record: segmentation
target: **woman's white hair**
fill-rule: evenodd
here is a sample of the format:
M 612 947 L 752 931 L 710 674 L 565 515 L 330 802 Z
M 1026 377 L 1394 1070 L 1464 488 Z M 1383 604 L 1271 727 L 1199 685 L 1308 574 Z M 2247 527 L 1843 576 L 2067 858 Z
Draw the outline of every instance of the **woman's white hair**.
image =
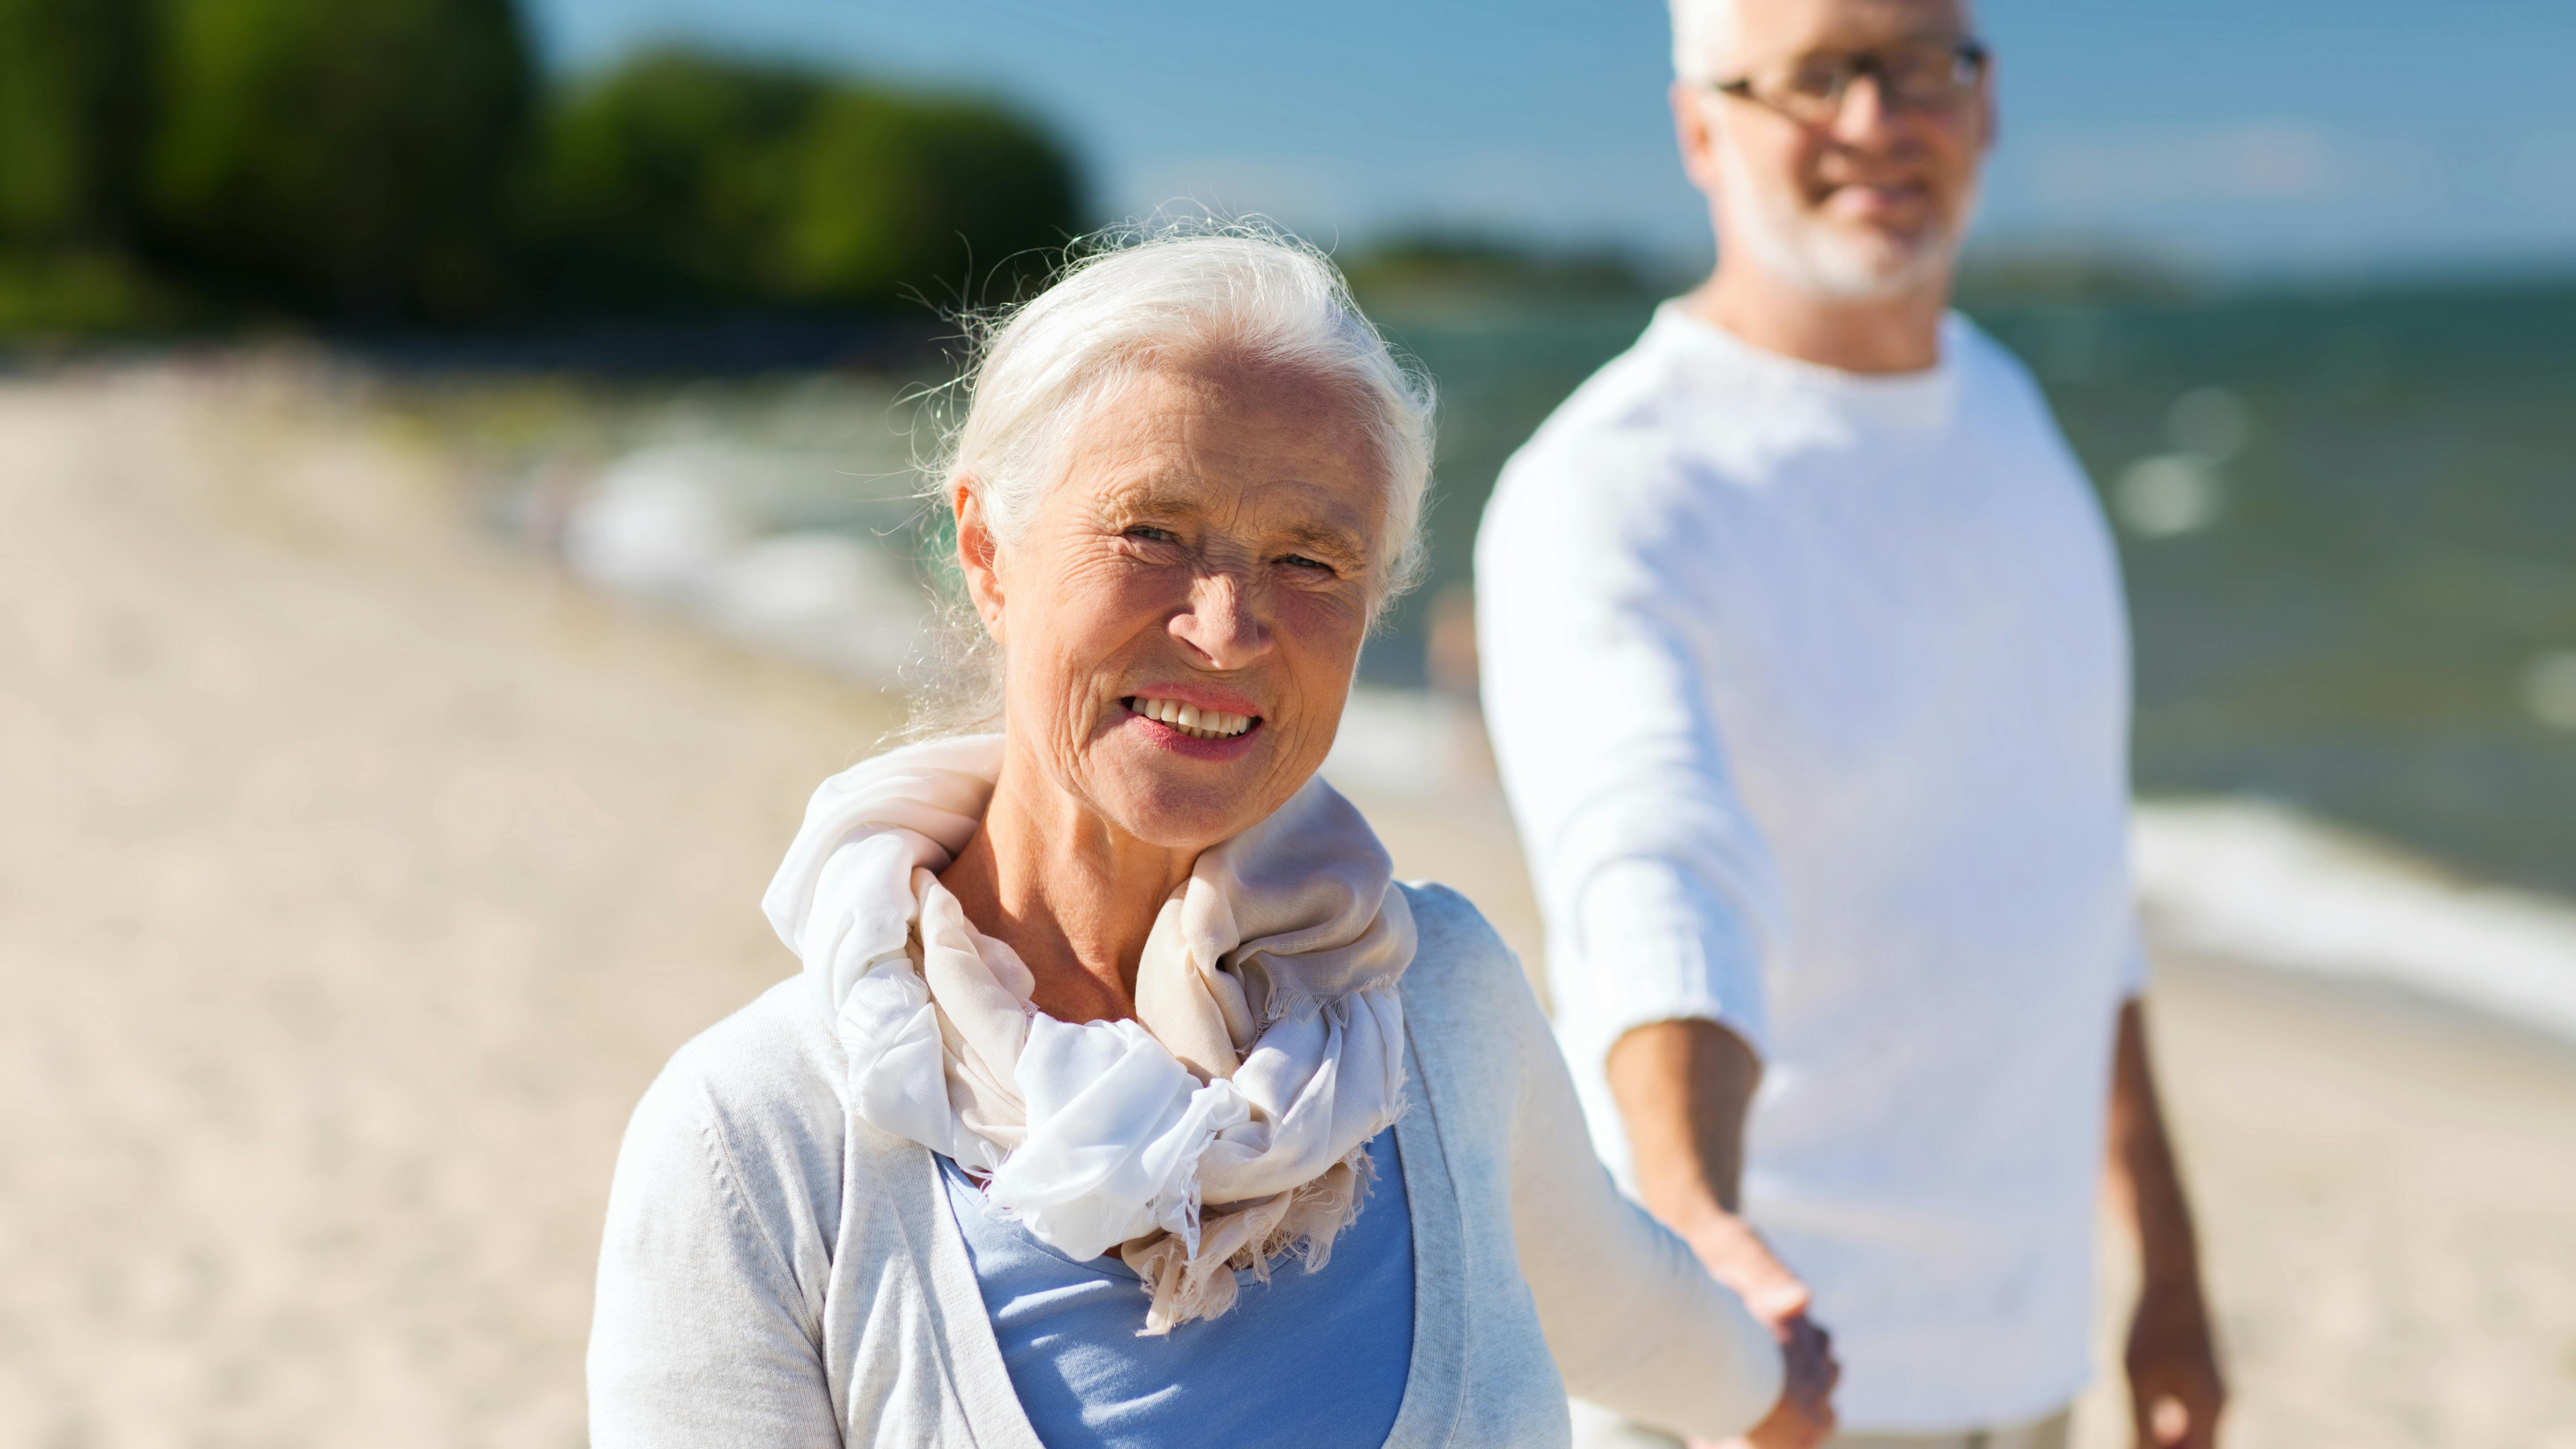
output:
M 1736 0 L 1670 0 L 1673 63 L 1676 79 L 1695 83 L 1715 80 L 1718 64 L 1735 46 Z
M 939 504 L 961 482 L 972 492 L 1002 547 L 1010 547 L 1051 482 L 1067 441 L 1132 377 L 1158 363 L 1218 355 L 1300 372 L 1345 389 L 1367 421 L 1387 490 L 1371 613 L 1417 582 L 1423 566 L 1421 519 L 1433 461 L 1433 389 L 1425 373 L 1397 355 L 1359 309 L 1338 269 L 1320 250 L 1265 222 L 1245 220 L 1132 226 L 1087 238 L 1054 284 L 1023 305 L 969 320 L 970 358 L 948 395 L 956 421 L 928 473 Z M 971 611 L 951 610 L 946 677 L 916 703 L 914 733 L 991 723 L 999 715 L 999 662 Z

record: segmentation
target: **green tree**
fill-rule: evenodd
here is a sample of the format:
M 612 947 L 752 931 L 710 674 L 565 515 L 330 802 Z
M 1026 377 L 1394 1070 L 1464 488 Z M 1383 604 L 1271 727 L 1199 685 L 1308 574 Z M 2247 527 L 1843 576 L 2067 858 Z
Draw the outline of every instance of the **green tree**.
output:
M 162 12 L 161 101 L 141 180 L 154 256 L 180 274 L 224 293 L 341 317 L 461 316 L 492 306 L 508 286 L 500 210 L 504 180 L 520 155 L 536 86 L 530 53 L 512 0 L 157 0 Z
M 559 297 L 581 306 L 682 305 L 762 296 L 773 288 L 763 269 L 782 220 L 803 129 L 829 87 L 817 77 L 785 68 L 741 64 L 677 50 L 645 53 L 560 102 L 548 126 L 546 155 L 526 202 L 533 225 L 557 263 Z
M 855 300 L 887 297 L 918 288 L 943 301 L 982 301 L 981 293 L 1041 271 L 1078 225 L 1079 205 L 1074 171 L 1061 149 L 1035 126 L 990 104 L 968 100 L 891 98 L 844 90 L 818 111 L 808 131 L 793 219 L 782 244 L 790 285 L 808 295 Z
M 124 239 L 130 217 L 131 183 L 146 116 L 149 27 L 145 0 L 0 0 L 0 245 L 16 250 L 109 248 Z
M 1080 223 L 1076 176 L 1066 153 L 1036 125 L 985 101 L 893 94 L 806 70 L 676 51 L 645 54 L 577 91 L 556 113 L 530 203 L 553 256 L 558 297 L 583 307 L 746 305 L 882 306 L 913 291 L 945 301 L 968 296 L 1007 263 L 1061 244 Z

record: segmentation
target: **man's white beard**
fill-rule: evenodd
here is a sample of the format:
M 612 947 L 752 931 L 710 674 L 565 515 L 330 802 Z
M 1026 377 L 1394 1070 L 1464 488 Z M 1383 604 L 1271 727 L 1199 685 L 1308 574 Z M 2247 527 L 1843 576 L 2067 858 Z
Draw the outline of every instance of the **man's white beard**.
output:
M 1721 203 L 1730 221 L 1732 235 L 1744 244 L 1764 269 L 1793 286 L 1817 296 L 1850 301 L 1878 301 L 1903 296 L 1946 279 L 1955 261 L 1978 195 L 1971 189 L 1955 223 L 1934 220 L 1916 237 L 1901 240 L 1878 232 L 1855 233 L 1829 226 L 1756 181 L 1735 149 L 1721 143 Z

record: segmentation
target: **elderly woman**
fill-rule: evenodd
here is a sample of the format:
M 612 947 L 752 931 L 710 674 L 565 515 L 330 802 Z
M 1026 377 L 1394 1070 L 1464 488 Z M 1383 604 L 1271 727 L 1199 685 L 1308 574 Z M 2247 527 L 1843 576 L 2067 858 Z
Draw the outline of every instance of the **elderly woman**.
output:
M 824 783 L 765 903 L 804 969 L 683 1049 L 646 1094 L 624 1143 L 611 1196 L 590 1358 L 593 1444 L 622 1446 L 1535 1445 L 1568 1440 L 1567 1389 L 1646 1421 L 1722 1438 L 1764 1416 L 1783 1381 L 1775 1343 L 1672 1237 L 1617 1195 L 1590 1152 L 1568 1078 L 1518 966 L 1471 904 L 1440 887 L 1393 884 L 1387 855 L 1353 807 L 1319 779 L 1372 618 L 1413 569 L 1429 459 L 1429 402 L 1311 250 L 1256 235 L 1156 238 L 1091 259 L 995 331 L 976 369 L 945 485 L 968 596 L 993 649 L 999 730 L 899 748 Z

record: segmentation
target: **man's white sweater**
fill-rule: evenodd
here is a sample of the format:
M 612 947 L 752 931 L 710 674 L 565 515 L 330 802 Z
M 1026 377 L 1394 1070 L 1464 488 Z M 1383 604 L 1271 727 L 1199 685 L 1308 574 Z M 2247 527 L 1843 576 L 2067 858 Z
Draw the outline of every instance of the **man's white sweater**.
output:
M 1743 1034 L 1767 1063 L 1751 1121 L 1744 1201 L 1749 1218 L 1811 1287 L 1843 1363 L 1842 1422 L 1857 1431 L 1939 1432 L 2039 1417 L 2066 1406 L 2088 1377 L 2092 1244 L 2116 1008 L 2141 982 L 2127 861 L 2128 651 L 2114 552 L 2094 499 L 2027 372 L 1963 318 L 1945 324 L 1936 368 L 1892 377 L 1849 374 L 1764 353 L 1668 304 L 1639 342 L 1572 397 L 1505 469 L 1477 543 L 1479 631 L 1487 718 L 1544 907 L 1556 1017 L 1601 1150 L 1625 1176 L 1625 1143 L 1601 1073 L 1608 1046 L 1629 1027 L 1661 1020 L 1710 1018 Z

